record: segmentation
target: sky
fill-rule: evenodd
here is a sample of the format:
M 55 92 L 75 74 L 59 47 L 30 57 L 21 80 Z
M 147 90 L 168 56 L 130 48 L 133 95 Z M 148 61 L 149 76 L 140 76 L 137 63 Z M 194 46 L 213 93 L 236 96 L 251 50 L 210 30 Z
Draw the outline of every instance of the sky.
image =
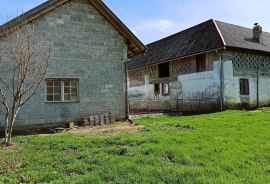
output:
M 262 26 L 264 31 L 270 32 L 270 13 L 269 15 L 270 0 L 262 0 L 258 1 L 254 0 L 133 0 L 103 0 L 104 2 L 126 25 L 143 43 L 147 44 L 183 30 L 212 18 L 218 20 L 251 28 L 256 21 Z M 46 1 L 47 0 L 0 0 L 0 24 L 2 24 L 8 20 Z

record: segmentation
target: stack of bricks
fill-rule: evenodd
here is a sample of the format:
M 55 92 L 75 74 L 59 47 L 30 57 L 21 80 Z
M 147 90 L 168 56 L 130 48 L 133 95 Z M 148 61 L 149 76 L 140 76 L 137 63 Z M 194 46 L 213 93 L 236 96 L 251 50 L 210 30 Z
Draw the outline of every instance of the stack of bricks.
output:
M 114 114 L 110 113 L 107 113 L 103 115 L 94 115 L 86 117 L 81 118 L 79 122 L 79 125 L 84 127 L 87 126 L 99 126 L 113 124 L 116 122 L 116 118 Z

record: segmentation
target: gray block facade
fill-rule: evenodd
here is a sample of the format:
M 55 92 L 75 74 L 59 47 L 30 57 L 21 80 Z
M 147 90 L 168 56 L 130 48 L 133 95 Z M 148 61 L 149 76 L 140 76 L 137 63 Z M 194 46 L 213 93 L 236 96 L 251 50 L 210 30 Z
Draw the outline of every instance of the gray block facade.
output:
M 63 102 L 46 102 L 46 81 L 44 80 L 33 98 L 22 109 L 19 113 L 16 126 L 53 126 L 57 124 L 78 120 L 81 117 L 96 114 L 101 114 L 109 112 L 114 113 L 118 119 L 122 119 L 126 117 L 125 92 L 125 71 L 124 64 L 127 59 L 128 46 L 125 42 L 125 39 L 110 22 L 105 19 L 91 4 L 88 0 L 72 0 L 50 11 L 33 21 L 35 28 L 34 38 L 41 43 L 51 43 L 53 52 L 49 62 L 49 70 L 46 78 L 75 79 L 79 79 L 79 101 L 71 103 Z M 0 37 L 0 56 L 5 54 L 1 51 L 10 44 L 10 37 Z M 3 120 L 0 125 L 3 126 Z

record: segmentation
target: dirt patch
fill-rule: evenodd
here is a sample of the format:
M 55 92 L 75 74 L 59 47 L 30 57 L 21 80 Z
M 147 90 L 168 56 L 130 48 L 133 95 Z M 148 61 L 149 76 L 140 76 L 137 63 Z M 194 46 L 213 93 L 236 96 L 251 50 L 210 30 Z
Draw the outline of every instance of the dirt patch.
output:
M 17 149 L 19 146 L 19 144 L 13 143 L 9 146 L 5 146 L 1 145 L 0 146 L 2 146 L 1 149 L 3 149 L 5 151 L 9 152 L 17 150 Z
M 163 113 L 156 113 L 152 114 L 137 114 L 139 115 L 134 114 L 129 116 L 129 118 L 133 120 L 134 119 L 136 119 L 148 117 L 155 117 L 162 116 L 165 114 Z
M 1 157 L 0 158 L 0 168 L 4 168 L 6 162 L 5 158 Z
M 96 127 L 88 127 L 80 128 L 75 130 L 71 130 L 70 133 L 80 135 L 91 135 L 101 137 L 113 136 L 118 135 L 124 133 L 136 133 L 140 131 L 145 127 L 143 126 L 132 125 L 126 122 L 120 122 L 122 123 L 118 123 L 111 125 L 102 126 Z

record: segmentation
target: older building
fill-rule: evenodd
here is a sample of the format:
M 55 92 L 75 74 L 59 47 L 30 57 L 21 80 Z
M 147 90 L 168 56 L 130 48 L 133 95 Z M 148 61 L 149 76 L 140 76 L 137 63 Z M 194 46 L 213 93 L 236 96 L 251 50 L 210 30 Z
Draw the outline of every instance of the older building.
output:
M 132 33 L 109 9 L 101 0 L 50 0 L 0 27 L 0 57 L 4 55 L 1 51 L 10 44 L 10 36 L 4 36 L 7 26 L 10 30 L 14 26 L 24 26 L 29 23 L 35 24 L 35 40 L 42 42 L 51 42 L 53 49 L 53 56 L 50 60 L 49 65 L 49 71 L 46 80 L 42 82 L 40 87 L 30 102 L 25 105 L 18 115 L 16 126 L 28 126 L 32 127 L 55 126 L 67 122 L 74 121 L 81 117 L 94 114 L 97 115 L 110 112 L 116 114 L 116 119 L 123 119 L 127 117 L 125 63 L 129 57 L 143 51 L 145 47 Z M 2 120 L 0 125 L 3 126 Z M 66 91 L 66 88 L 71 89 Z
M 163 39 L 147 45 L 147 50 L 143 53 L 132 58 L 128 63 L 128 80 L 130 108 L 134 111 L 147 110 L 155 110 L 159 111 L 172 110 L 195 111 L 210 111 L 229 108 L 253 108 L 270 104 L 270 33 L 262 32 L 262 27 L 257 24 L 251 29 L 214 20 L 209 20 L 200 24 L 178 33 Z

